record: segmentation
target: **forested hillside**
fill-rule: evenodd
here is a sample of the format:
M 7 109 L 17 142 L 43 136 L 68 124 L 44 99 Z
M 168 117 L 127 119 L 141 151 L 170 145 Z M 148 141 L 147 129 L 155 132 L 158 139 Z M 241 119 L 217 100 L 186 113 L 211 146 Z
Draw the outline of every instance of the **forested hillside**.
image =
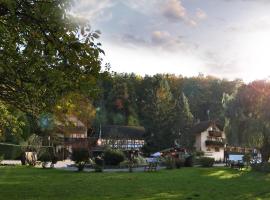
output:
M 234 94 L 239 86 L 243 84 L 240 80 L 231 81 L 223 80 L 209 76 L 206 77 L 202 76 L 188 78 L 180 76 L 170 75 L 160 75 L 140 77 L 133 74 L 114 74 L 108 79 L 102 82 L 101 86 L 102 90 L 99 100 L 96 102 L 96 106 L 99 107 L 98 117 L 95 123 L 134 126 L 144 126 L 146 129 L 146 137 L 150 151 L 170 147 L 177 141 L 182 145 L 192 147 L 194 137 L 190 132 L 190 128 L 196 123 L 200 121 L 211 120 L 218 120 L 225 125 L 225 117 L 223 101 L 224 97 Z
M 50 120 L 57 119 L 58 121 L 64 120 L 66 115 L 74 115 L 79 119 L 87 124 L 87 127 L 94 131 L 98 131 L 100 125 L 142 126 L 146 129 L 145 137 L 147 144 L 144 148 L 145 151 L 150 152 L 170 147 L 176 144 L 184 146 L 188 148 L 192 148 L 194 141 L 194 136 L 190 131 L 193 125 L 201 121 L 217 120 L 224 125 L 224 129 L 227 136 L 227 142 L 232 145 L 246 146 L 264 148 L 265 153 L 269 156 L 270 152 L 268 148 L 270 143 L 269 131 L 270 85 L 268 81 L 256 81 L 246 84 L 240 80 L 231 81 L 210 76 L 185 77 L 172 75 L 138 76 L 134 74 L 119 74 L 115 73 L 107 76 L 98 82 L 98 89 L 95 98 L 90 99 L 79 93 L 72 93 L 63 97 L 54 106 L 53 112 L 40 115 L 37 122 L 31 114 L 20 111 L 11 105 L 1 102 L 0 111 L 3 124 L 1 126 L 1 141 L 12 143 L 20 143 L 27 140 L 33 134 L 44 136 L 54 136 L 54 129 L 51 129 Z M 42 127 L 44 120 L 47 123 L 45 127 Z

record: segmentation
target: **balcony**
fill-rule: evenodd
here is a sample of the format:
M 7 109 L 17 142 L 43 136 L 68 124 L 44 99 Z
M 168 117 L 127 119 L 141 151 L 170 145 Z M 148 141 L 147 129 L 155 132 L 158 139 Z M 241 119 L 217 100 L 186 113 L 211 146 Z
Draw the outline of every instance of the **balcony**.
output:
M 220 131 L 211 130 L 213 131 L 208 131 L 210 137 L 222 137 L 222 132 Z
M 206 146 L 211 146 L 220 147 L 224 147 L 225 143 L 223 139 L 219 139 L 221 140 L 206 140 L 205 143 Z

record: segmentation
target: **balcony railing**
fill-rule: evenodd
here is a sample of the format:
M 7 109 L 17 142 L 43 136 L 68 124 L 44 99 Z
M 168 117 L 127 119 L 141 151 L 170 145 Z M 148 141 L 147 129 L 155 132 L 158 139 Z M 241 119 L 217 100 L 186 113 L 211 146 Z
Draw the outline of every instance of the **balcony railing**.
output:
M 205 143 L 206 146 L 211 146 L 224 147 L 225 143 L 223 140 L 206 140 Z
M 226 139 L 219 137 L 217 137 L 207 136 L 207 140 L 216 141 L 223 141 Z

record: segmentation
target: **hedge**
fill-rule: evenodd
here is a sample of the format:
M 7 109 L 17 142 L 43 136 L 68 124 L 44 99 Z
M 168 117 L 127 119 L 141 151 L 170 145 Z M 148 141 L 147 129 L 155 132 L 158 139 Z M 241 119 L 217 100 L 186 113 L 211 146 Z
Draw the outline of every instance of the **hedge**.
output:
M 251 166 L 253 170 L 266 173 L 270 173 L 270 163 L 258 163 L 256 164 L 252 164 Z
M 118 165 L 123 161 L 125 160 L 125 156 L 123 152 L 119 150 L 110 149 L 106 149 L 108 150 L 105 150 L 104 155 L 104 160 L 106 165 L 110 165 L 114 166 Z
M 0 144 L 0 155 L 2 155 L 5 160 L 20 160 L 21 158 L 21 156 L 23 152 L 20 146 L 16 146 L 4 145 Z
M 199 160 L 200 165 L 203 167 L 212 167 L 213 166 L 215 161 L 214 158 L 205 157 L 201 157 Z

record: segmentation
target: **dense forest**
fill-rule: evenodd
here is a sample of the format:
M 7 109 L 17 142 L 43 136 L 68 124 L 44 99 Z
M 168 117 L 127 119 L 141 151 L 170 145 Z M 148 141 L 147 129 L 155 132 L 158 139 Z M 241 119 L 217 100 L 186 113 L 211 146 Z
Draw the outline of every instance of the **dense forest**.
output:
M 247 84 L 239 80 L 235 80 L 231 81 L 210 76 L 185 77 L 173 75 L 159 75 L 141 77 L 134 74 L 112 74 L 109 78 L 100 83 L 101 91 L 99 98 L 95 103 L 99 110 L 95 123 L 134 126 L 143 126 L 146 130 L 145 136 L 147 143 L 145 151 L 154 151 L 169 147 L 177 143 L 188 148 L 192 148 L 195 138 L 191 131 L 192 126 L 198 122 L 210 120 L 217 121 L 223 126 L 227 137 L 227 142 L 231 145 L 262 148 L 268 156 L 270 155 L 269 146 L 269 134 L 270 84 L 267 80 L 255 81 Z
M 224 80 L 209 76 L 206 77 L 202 75 L 190 78 L 172 75 L 164 75 L 158 74 L 154 76 L 149 76 L 141 77 L 134 74 L 114 74 L 101 83 L 102 92 L 96 104 L 99 109 L 96 122 L 103 124 L 125 125 L 132 126 L 143 126 L 146 130 L 146 138 L 148 145 L 147 150 L 152 151 L 172 146 L 177 140 L 181 145 L 192 148 L 194 137 L 190 132 L 191 127 L 196 123 L 200 121 L 213 120 L 219 120 L 221 124 L 225 124 L 224 97 L 233 95 L 243 82 L 239 80 L 232 81 Z

